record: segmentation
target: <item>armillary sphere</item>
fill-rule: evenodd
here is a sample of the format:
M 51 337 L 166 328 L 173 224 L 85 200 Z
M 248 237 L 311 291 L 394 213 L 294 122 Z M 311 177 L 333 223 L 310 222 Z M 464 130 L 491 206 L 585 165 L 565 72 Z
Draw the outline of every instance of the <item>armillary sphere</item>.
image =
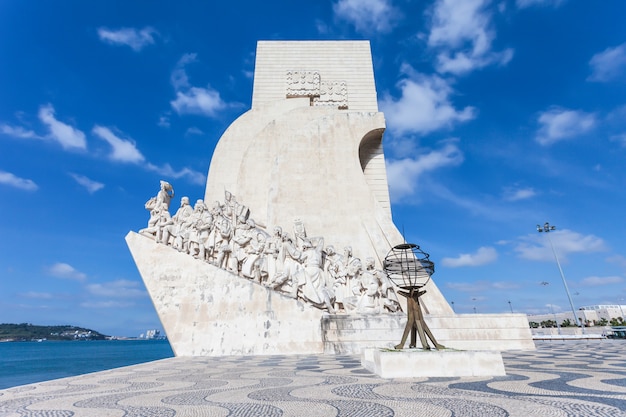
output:
M 422 288 L 427 284 L 434 271 L 434 263 L 429 260 L 429 255 L 420 249 L 417 244 L 405 243 L 393 247 L 387 255 L 383 263 L 383 269 L 390 280 L 401 289 L 398 293 L 407 298 L 407 310 L 408 320 L 400 344 L 396 345 L 395 349 L 403 349 L 410 331 L 411 335 L 410 347 L 415 349 L 417 336 L 419 336 L 423 349 L 431 350 L 427 337 L 428 337 L 437 351 L 446 347 L 437 342 L 424 320 L 419 297 L 426 293 Z

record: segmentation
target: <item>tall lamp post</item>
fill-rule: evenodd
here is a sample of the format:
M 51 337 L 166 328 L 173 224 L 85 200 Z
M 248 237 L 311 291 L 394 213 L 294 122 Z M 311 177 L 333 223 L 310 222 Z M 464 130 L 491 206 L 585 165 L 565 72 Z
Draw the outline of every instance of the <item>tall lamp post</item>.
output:
M 512 304 L 510 300 L 508 302 L 510 309 L 511 313 L 513 313 Z
M 541 232 L 545 232 L 547 236 L 557 264 L 563 283 L 574 317 L 575 323 L 579 327 L 584 331 L 583 325 L 579 322 L 575 308 L 569 290 L 564 274 L 562 269 L 556 252 L 549 234 L 549 232 L 553 231 L 557 228 L 547 222 L 542 226 L 537 225 L 537 231 L 541 233 Z

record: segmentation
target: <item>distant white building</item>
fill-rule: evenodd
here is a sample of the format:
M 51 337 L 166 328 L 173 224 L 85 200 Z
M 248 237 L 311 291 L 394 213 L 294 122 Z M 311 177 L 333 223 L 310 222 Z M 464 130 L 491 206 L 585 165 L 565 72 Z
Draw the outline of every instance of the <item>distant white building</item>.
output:
M 589 325 L 593 325 L 603 319 L 605 319 L 609 322 L 620 317 L 625 321 L 624 313 L 626 310 L 626 305 L 594 305 L 581 307 L 577 310 L 576 314 L 580 322 L 586 323 Z M 568 320 L 573 324 L 575 324 L 574 314 L 570 311 L 565 311 L 567 312 L 550 313 L 534 315 L 528 315 L 529 322 L 534 322 L 539 323 L 550 320 L 555 321 L 560 325 L 566 320 Z
M 145 339 L 156 339 L 161 337 L 160 334 L 160 330 L 152 329 L 151 330 L 147 330 L 145 335 Z
M 597 316 L 597 320 L 604 318 L 608 321 L 612 319 L 622 317 L 625 321 L 624 313 L 626 310 L 626 305 L 595 305 L 589 306 L 580 307 L 579 310 L 587 312 L 594 312 Z

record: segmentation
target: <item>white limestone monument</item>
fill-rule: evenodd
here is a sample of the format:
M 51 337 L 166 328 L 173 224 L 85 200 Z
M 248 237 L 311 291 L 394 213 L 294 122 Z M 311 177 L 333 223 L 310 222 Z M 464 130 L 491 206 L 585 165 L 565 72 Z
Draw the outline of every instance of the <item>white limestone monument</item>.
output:
M 406 320 L 406 307 L 381 269 L 389 249 L 405 240 L 392 222 L 383 148 L 384 116 L 378 109 L 370 47 L 367 41 L 259 41 L 257 47 L 252 104 L 222 135 L 211 159 L 204 198 L 192 203 L 184 196 L 174 215 L 170 214 L 170 201 L 176 201 L 173 185 L 163 180 L 159 192 L 145 204 L 151 215 L 146 228 L 125 237 L 176 356 L 266 354 L 359 353 L 365 348 L 394 346 L 400 339 Z M 420 300 L 429 328 L 445 346 L 460 349 L 535 349 L 525 315 L 456 315 L 431 279 Z

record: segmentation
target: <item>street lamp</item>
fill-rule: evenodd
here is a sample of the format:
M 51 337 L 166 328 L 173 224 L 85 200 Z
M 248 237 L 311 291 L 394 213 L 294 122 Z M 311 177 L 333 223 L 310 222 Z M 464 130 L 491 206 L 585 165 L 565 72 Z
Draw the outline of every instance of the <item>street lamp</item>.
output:
M 562 269 L 556 252 L 549 234 L 549 232 L 554 231 L 557 227 L 550 225 L 547 221 L 543 226 L 537 225 L 537 232 L 545 232 L 547 236 L 557 264 L 566 292 L 573 314 L 576 325 L 580 327 L 584 333 L 584 329 L 582 323 L 579 322 L 577 315 L 567 284 L 564 274 Z
M 456 303 L 453 301 L 451 301 L 451 305 L 454 313 L 456 313 L 454 305 Z
M 510 299 L 508 302 L 510 309 L 511 313 L 513 313 L 512 305 Z
M 477 312 L 477 309 L 475 305 L 474 305 L 473 310 L 474 314 L 478 313 Z M 477 299 L 478 298 L 472 298 L 472 300 L 474 303 L 475 304 L 475 303 Z

